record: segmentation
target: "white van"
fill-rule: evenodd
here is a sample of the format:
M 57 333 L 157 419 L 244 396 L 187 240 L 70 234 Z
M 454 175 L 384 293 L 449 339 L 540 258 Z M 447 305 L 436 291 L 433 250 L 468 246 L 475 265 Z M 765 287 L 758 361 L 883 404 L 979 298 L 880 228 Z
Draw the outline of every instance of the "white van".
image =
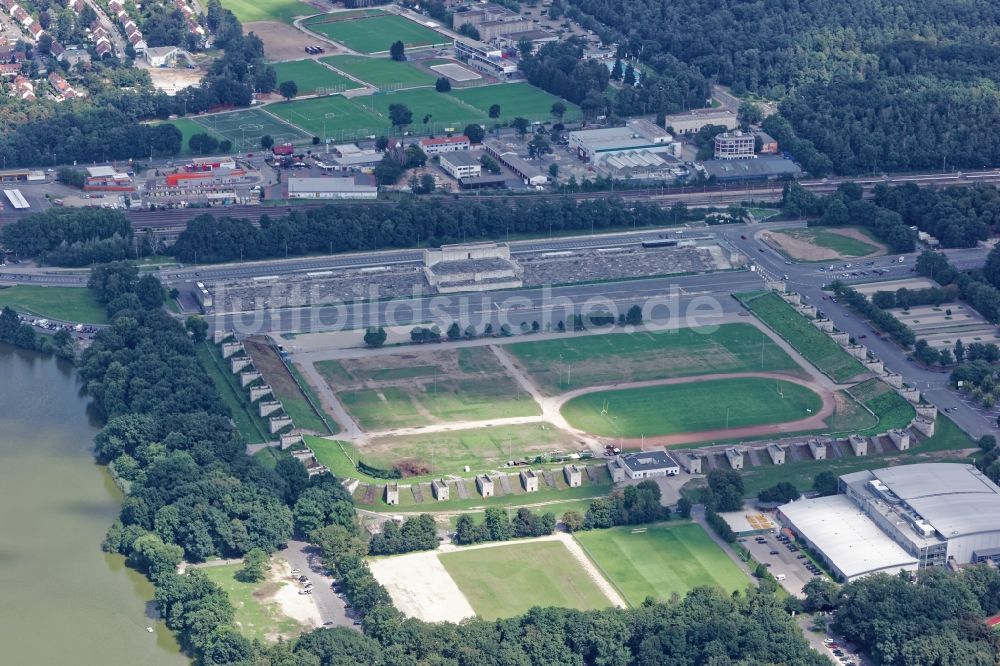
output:
M 780 574 L 780 573 L 775 575 L 775 579 L 778 581 L 782 581 L 785 580 L 786 576 L 785 574 Z

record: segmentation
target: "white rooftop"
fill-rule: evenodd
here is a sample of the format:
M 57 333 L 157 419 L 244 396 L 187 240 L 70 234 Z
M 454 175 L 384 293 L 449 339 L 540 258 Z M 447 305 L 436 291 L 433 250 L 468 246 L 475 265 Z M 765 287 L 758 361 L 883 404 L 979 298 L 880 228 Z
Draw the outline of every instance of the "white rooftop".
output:
M 917 559 L 908 553 L 885 533 L 844 494 L 791 502 L 781 506 L 779 510 L 802 536 L 815 545 L 842 574 L 849 579 L 866 574 L 883 571 L 892 573 L 902 569 L 913 570 L 917 569 Z
M 872 470 L 872 474 L 929 523 L 942 537 L 947 538 L 984 532 L 994 532 L 1000 530 L 1000 489 L 972 465 L 949 463 L 925 463 Z
M 94 166 L 92 167 L 87 167 L 88 175 L 92 177 L 109 177 L 113 176 L 118 172 L 113 166 Z
M 346 177 L 302 178 L 290 177 L 288 181 L 288 189 L 289 193 L 296 192 L 368 192 L 377 190 L 375 186 L 356 183 L 354 178 Z

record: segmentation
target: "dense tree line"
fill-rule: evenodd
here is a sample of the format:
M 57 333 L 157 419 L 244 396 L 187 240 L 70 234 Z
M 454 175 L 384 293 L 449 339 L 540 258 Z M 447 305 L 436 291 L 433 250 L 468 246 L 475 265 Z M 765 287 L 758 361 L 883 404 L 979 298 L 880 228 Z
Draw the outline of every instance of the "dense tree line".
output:
M 60 330 L 52 336 L 37 333 L 34 327 L 30 324 L 21 322 L 17 312 L 6 306 L 0 312 L 0 342 L 10 344 L 25 349 L 43 352 L 51 352 L 63 358 L 73 358 L 75 351 L 75 344 L 71 334 L 65 330 Z
M 134 254 L 132 227 L 125 215 L 119 211 L 104 209 L 51 209 L 45 212 L 28 215 L 0 229 L 0 240 L 7 249 L 22 257 L 33 257 L 43 264 L 75 267 L 120 260 Z
M 990 435 L 986 435 L 979 439 L 979 446 L 983 451 L 982 455 L 977 456 L 975 463 L 976 467 L 995 483 L 1000 484 L 1000 446 L 998 446 L 995 438 Z
M 960 272 L 951 265 L 943 253 L 925 251 L 918 257 L 915 268 L 919 275 L 930 277 L 944 287 L 954 285 L 957 289 L 957 297 L 971 306 L 985 318 L 992 323 L 1000 322 L 1000 289 L 990 282 L 990 277 L 995 275 L 994 269 L 998 266 L 995 249 L 987 258 L 986 265 L 982 271 Z
M 636 525 L 670 519 L 670 510 L 660 505 L 661 493 L 659 485 L 654 480 L 645 480 L 634 486 L 629 485 L 605 498 L 599 498 L 592 501 L 583 519 L 583 524 L 579 527 L 584 530 L 606 528 L 623 525 Z
M 992 3 L 971 6 L 958 0 L 930 4 L 909 0 L 890 5 L 849 0 L 831 6 L 821 0 L 778 3 L 747 3 L 736 0 L 686 0 L 668 4 L 649 0 L 573 0 L 569 15 L 599 34 L 604 43 L 619 43 L 621 54 L 651 62 L 663 57 L 674 58 L 740 94 L 748 91 L 781 101 L 780 116 L 765 120 L 765 128 L 813 174 L 821 176 L 832 169 L 845 174 L 949 167 L 980 167 L 1000 161 L 1000 138 L 991 130 L 1000 119 L 1000 94 L 996 90 L 1000 10 Z
M 743 477 L 737 472 L 733 470 L 711 470 L 707 476 L 707 486 L 701 490 L 701 502 L 705 505 L 707 510 L 727 512 L 740 510 L 743 505 L 744 490 Z
M 797 183 L 789 183 L 784 190 L 783 201 L 786 205 L 786 213 L 800 215 L 820 215 L 808 222 L 809 226 L 861 226 L 866 228 L 877 238 L 886 243 L 892 252 L 911 252 L 915 246 L 915 235 L 898 212 L 881 207 L 875 202 L 862 200 L 863 193 L 861 187 L 853 183 L 842 183 L 835 193 L 827 197 L 819 198 L 805 191 Z
M 684 64 L 672 55 L 662 54 L 650 58 L 637 85 L 633 76 L 630 82 L 626 73 L 624 84 L 611 94 L 607 94 L 612 73 L 599 61 L 583 59 L 583 44 L 577 36 L 547 44 L 535 52 L 522 57 L 521 67 L 530 83 L 579 105 L 586 116 L 609 115 L 622 116 L 655 113 L 660 115 L 703 106 L 708 94 L 708 85 L 704 76 L 695 68 Z
M 839 281 L 835 281 L 831 286 L 832 290 L 846 304 L 872 323 L 875 327 L 891 336 L 901 347 L 908 348 L 916 342 L 916 337 L 912 330 L 887 311 L 883 310 L 871 301 L 863 294 Z
M 929 664 L 948 666 L 992 666 L 1000 660 L 1000 638 L 985 625 L 985 618 L 1000 611 L 1000 571 L 980 564 L 957 572 L 935 567 L 920 570 L 913 584 L 906 573 L 895 576 L 876 574 L 846 584 L 839 591 L 834 629 L 856 643 L 878 663 L 888 666 L 923 666 Z
M 795 485 L 787 481 L 783 481 L 762 490 L 758 494 L 758 500 L 762 502 L 771 503 L 785 503 L 790 502 L 799 498 L 800 494 Z
M 415 517 L 408 518 L 400 525 L 393 520 L 389 520 L 384 523 L 381 532 L 373 536 L 369 543 L 369 555 L 390 555 L 422 550 L 432 550 L 437 548 L 438 544 L 436 525 L 433 516 L 425 513 Z
M 919 187 L 909 182 L 905 185 L 892 187 L 880 184 L 874 188 L 873 201 L 879 206 L 899 213 L 907 226 L 915 226 L 937 238 L 944 248 L 963 247 L 974 247 L 978 241 L 985 240 L 1000 230 L 1000 193 L 995 186 L 951 187 L 940 190 Z
M 882 309 L 900 308 L 905 309 L 915 306 L 928 305 L 939 306 L 944 303 L 952 302 L 957 296 L 957 286 L 951 284 L 947 287 L 929 287 L 918 289 L 900 288 L 894 291 L 876 291 L 871 298 L 873 304 Z
M 554 533 L 556 521 L 553 513 L 536 513 L 526 508 L 519 508 L 513 518 L 509 517 L 506 509 L 499 507 L 491 507 L 486 509 L 483 521 L 477 525 L 469 514 L 461 514 L 457 520 L 454 541 L 460 545 L 464 545 L 490 541 L 505 541 L 516 538 L 545 536 Z
M 216 262 L 236 260 L 242 256 L 246 260 L 293 256 L 320 252 L 329 253 L 442 244 L 483 239 L 499 239 L 511 234 L 558 232 L 593 228 L 597 230 L 634 224 L 638 227 L 665 225 L 672 220 L 669 210 L 642 204 L 624 205 L 616 198 L 577 202 L 567 198 L 555 201 L 524 200 L 512 206 L 499 206 L 488 201 L 465 202 L 461 205 L 443 205 L 434 198 L 416 201 L 404 200 L 395 206 L 375 207 L 360 205 L 342 205 L 299 211 L 277 218 L 262 217 L 258 227 L 246 220 L 214 217 L 208 214 L 193 219 L 179 236 L 170 252 L 181 261 Z

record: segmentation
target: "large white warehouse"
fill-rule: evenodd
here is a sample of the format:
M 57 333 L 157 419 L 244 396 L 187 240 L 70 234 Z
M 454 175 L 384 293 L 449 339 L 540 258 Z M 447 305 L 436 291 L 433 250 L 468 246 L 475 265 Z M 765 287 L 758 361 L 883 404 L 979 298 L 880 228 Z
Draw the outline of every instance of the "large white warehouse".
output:
M 1000 488 L 972 466 L 966 464 L 924 463 L 852 473 L 839 477 L 840 495 L 790 503 L 779 508 L 778 518 L 815 549 L 842 578 L 849 580 L 875 572 L 970 563 L 991 560 L 1000 564 Z

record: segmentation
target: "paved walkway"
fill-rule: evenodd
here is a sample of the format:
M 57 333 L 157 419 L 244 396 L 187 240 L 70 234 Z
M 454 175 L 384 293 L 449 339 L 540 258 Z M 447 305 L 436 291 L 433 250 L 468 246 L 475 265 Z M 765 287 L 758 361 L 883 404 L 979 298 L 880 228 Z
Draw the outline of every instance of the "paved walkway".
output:
M 341 426 L 341 432 L 327 439 L 338 439 L 359 442 L 364 441 L 365 436 L 361 428 L 339 400 L 331 388 L 312 362 L 306 362 L 297 364 L 308 384 L 312 386 L 319 396 L 323 409 Z

